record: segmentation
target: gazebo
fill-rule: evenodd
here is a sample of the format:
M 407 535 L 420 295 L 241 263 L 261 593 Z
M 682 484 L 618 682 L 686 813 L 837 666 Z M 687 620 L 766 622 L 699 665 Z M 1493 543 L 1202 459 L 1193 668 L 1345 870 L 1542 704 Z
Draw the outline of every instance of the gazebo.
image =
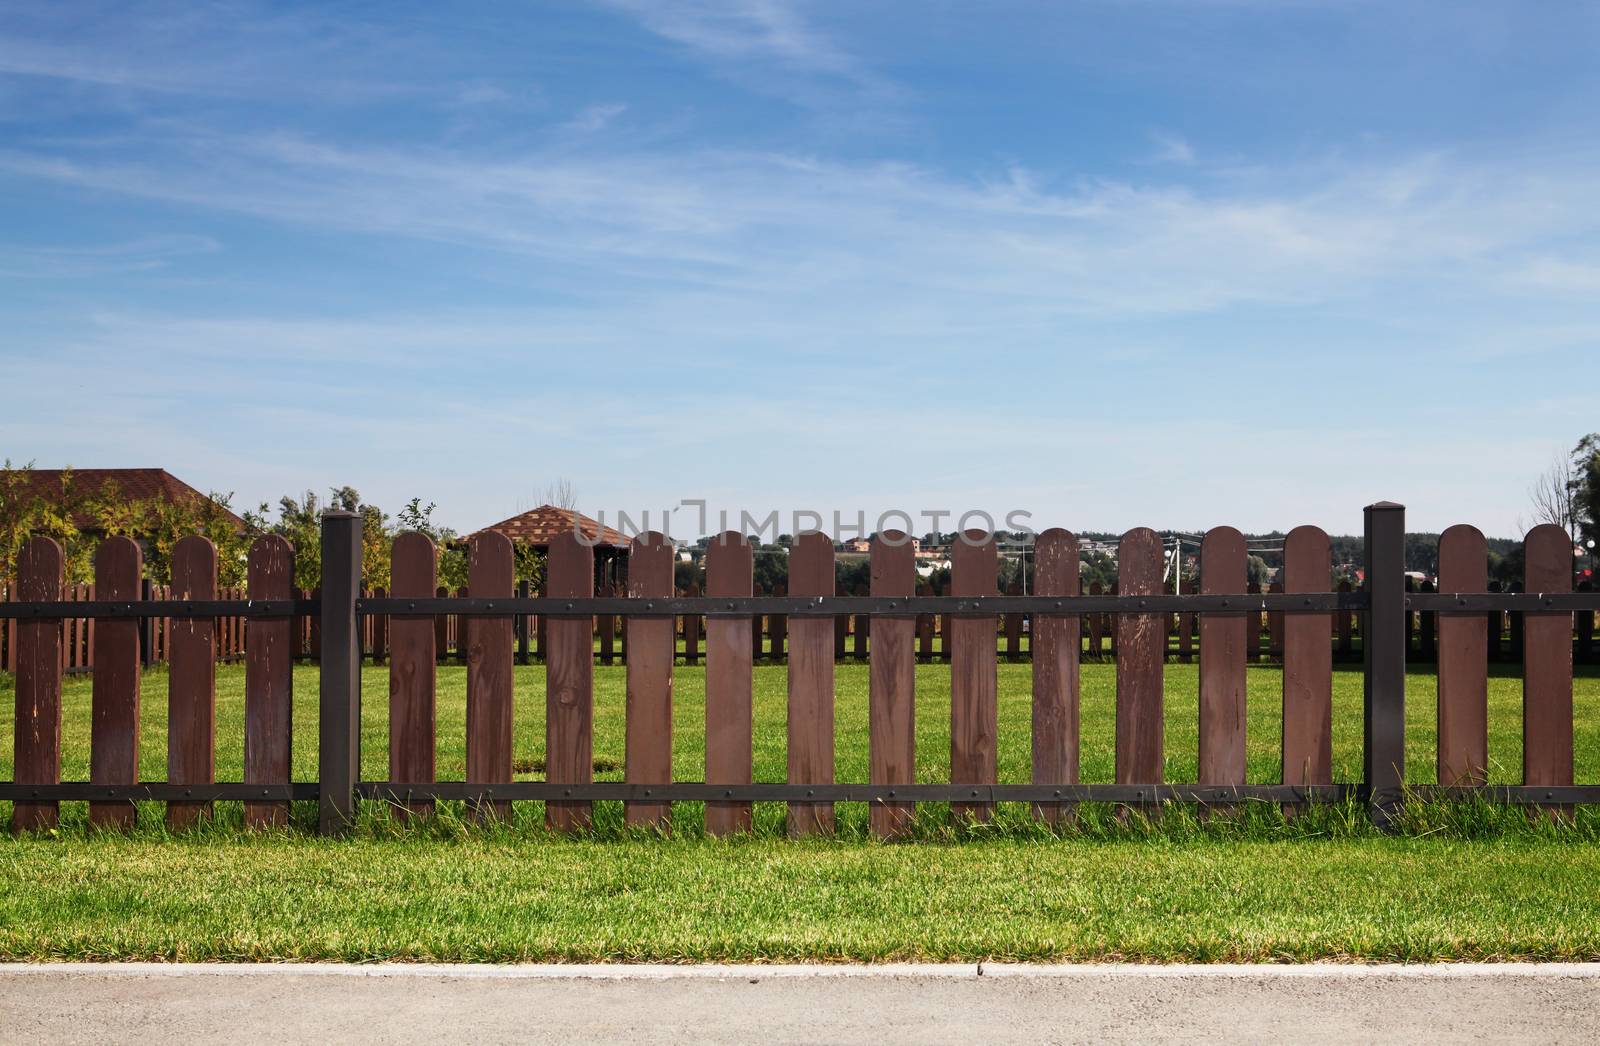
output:
M 594 542 L 596 586 L 624 584 L 627 576 L 626 565 L 630 543 L 621 533 L 573 510 L 549 505 L 543 505 L 468 534 L 468 539 L 477 534 L 492 531 L 501 533 L 518 546 L 530 547 L 542 553 L 547 552 L 551 541 L 562 533 L 581 533 L 587 541 Z

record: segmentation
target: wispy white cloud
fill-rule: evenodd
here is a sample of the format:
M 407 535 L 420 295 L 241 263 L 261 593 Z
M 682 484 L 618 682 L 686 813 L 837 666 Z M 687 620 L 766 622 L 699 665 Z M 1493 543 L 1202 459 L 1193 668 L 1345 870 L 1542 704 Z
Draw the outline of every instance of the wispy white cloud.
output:
M 565 125 L 566 129 L 582 133 L 595 133 L 605 128 L 629 108 L 623 103 L 589 105 L 583 108 Z
M 1583 154 L 1531 175 L 1519 167 L 1436 154 L 1359 165 L 1323 164 L 1221 176 L 1201 170 L 1186 184 L 1070 179 L 1017 169 L 987 181 L 962 180 L 914 165 L 836 162 L 774 153 L 533 151 L 510 156 L 438 149 L 353 146 L 294 134 L 182 134 L 163 140 L 147 136 L 140 150 L 12 148 L 0 151 L 0 173 L 300 225 L 479 247 L 606 273 L 627 285 L 744 296 L 768 308 L 810 310 L 819 301 L 866 302 L 903 320 L 923 313 L 930 329 L 981 302 L 983 324 L 1002 318 L 1043 328 L 1068 316 L 1150 316 L 1214 311 L 1245 303 L 1301 304 L 1342 300 L 1388 286 L 1441 284 L 1502 296 L 1531 281 L 1545 290 L 1581 291 L 1587 270 L 1538 260 L 1548 239 L 1600 228 L 1588 200 L 1600 166 Z
M 1158 132 L 1151 135 L 1155 150 L 1154 161 L 1187 166 L 1194 164 L 1196 160 L 1195 150 L 1188 140 L 1181 136 L 1164 132 Z
M 78 279 L 104 276 L 108 274 L 149 271 L 164 268 L 171 259 L 215 252 L 220 248 L 218 242 L 210 237 L 191 235 L 166 235 L 121 242 L 84 245 L 44 245 L 0 243 L 0 275 L 23 279 Z
M 651 0 L 604 0 L 608 6 L 634 19 L 642 28 L 682 48 L 720 73 L 754 92 L 775 95 L 808 108 L 829 110 L 832 120 L 892 127 L 894 120 L 872 110 L 900 101 L 905 91 L 805 17 L 800 6 L 788 0 L 684 0 L 672 3 L 656 3 Z

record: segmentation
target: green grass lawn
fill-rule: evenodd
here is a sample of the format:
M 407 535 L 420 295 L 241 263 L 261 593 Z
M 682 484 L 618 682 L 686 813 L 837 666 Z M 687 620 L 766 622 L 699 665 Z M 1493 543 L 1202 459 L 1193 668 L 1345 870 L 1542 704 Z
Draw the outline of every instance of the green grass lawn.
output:
M 1003 804 L 994 826 L 952 827 L 943 808 L 924 806 L 913 842 L 884 845 L 867 838 L 865 805 L 840 804 L 839 839 L 792 843 L 782 837 L 782 806 L 759 803 L 755 835 L 727 842 L 704 838 L 696 804 L 678 804 L 672 839 L 622 829 L 619 804 L 597 804 L 596 831 L 577 840 L 544 834 L 538 803 L 520 804 L 511 826 L 470 827 L 450 803 L 435 821 L 403 828 L 372 804 L 353 839 L 330 841 L 311 836 L 312 804 L 299 804 L 294 830 L 256 835 L 242 830 L 237 804 L 219 804 L 214 825 L 169 838 L 152 803 L 132 837 L 90 833 L 82 804 L 67 803 L 57 835 L 0 841 L 0 958 L 587 960 L 1013 959 L 1122 958 L 1150 960 L 1600 958 L 1600 812 L 1582 811 L 1574 824 L 1553 824 L 1492 807 L 1412 807 L 1400 836 L 1379 836 L 1355 807 L 1331 806 L 1287 822 L 1272 804 L 1252 803 L 1235 819 L 1201 818 L 1187 808 L 1125 823 L 1096 807 L 1056 833 L 1032 824 L 1022 804 Z M 1088 663 L 1083 670 L 1083 779 L 1112 778 L 1114 667 Z M 948 665 L 918 666 L 919 778 L 948 779 Z M 1000 779 L 1029 779 L 1029 666 L 1000 665 Z M 1167 777 L 1171 782 L 1195 779 L 1197 668 L 1168 664 Z M 838 780 L 867 779 L 866 666 L 838 666 Z M 1277 780 L 1279 670 L 1250 668 L 1249 774 L 1256 783 Z M 781 781 L 784 771 L 784 669 L 756 669 L 756 778 Z M 679 666 L 676 676 L 675 774 L 690 781 L 703 776 L 703 669 Z M 1516 781 L 1520 763 L 1520 680 L 1491 677 L 1491 753 L 1496 781 Z M 1360 671 L 1339 669 L 1335 679 L 1335 779 L 1359 779 L 1361 726 Z M 440 668 L 439 776 L 464 776 L 464 668 Z M 621 767 L 625 669 L 596 668 L 596 762 Z M 219 669 L 218 778 L 238 779 L 242 761 L 242 668 Z M 1429 781 L 1433 766 L 1433 677 L 1410 677 L 1408 758 L 1413 781 Z M 1600 780 L 1600 680 L 1591 670 L 1577 681 L 1577 780 Z M 543 765 L 543 668 L 518 669 L 517 759 Z M 363 776 L 385 777 L 386 670 L 366 669 Z M 156 669 L 144 677 L 143 777 L 164 776 L 166 674 Z M 87 778 L 90 682 L 68 680 L 64 777 Z M 296 669 L 296 778 L 315 779 L 316 672 Z M 0 685 L 0 776 L 10 778 L 11 684 Z

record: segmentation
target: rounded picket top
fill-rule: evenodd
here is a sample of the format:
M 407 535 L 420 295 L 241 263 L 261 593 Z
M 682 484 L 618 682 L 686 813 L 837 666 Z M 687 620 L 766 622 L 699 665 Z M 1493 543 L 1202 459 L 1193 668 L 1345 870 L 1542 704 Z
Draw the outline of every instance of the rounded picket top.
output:
M 706 586 L 706 595 L 735 598 L 751 596 L 753 589 L 753 548 L 749 540 L 740 532 L 729 530 L 713 536 L 708 543 L 705 566 Z
M 275 534 L 265 534 L 256 538 L 252 543 L 249 550 L 249 556 L 254 557 L 287 556 L 292 558 L 294 550 L 291 542 L 283 535 Z
M 1201 585 L 1205 593 L 1245 592 L 1247 577 L 1247 554 L 1245 540 L 1241 532 L 1232 526 L 1223 525 L 1209 529 L 1202 538 L 1200 557 Z
M 676 558 L 676 551 L 670 540 L 660 532 L 647 531 L 637 535 L 630 541 L 628 569 L 627 594 L 629 598 L 666 597 L 671 596 Z
M 114 535 L 102 540 L 94 556 L 96 598 L 104 600 L 138 599 L 142 566 L 142 550 L 136 541 L 124 535 Z
M 171 577 L 174 598 L 181 599 L 195 598 L 208 599 L 213 597 L 216 585 L 217 555 L 214 543 L 201 535 L 189 535 L 180 539 L 173 547 Z
M 884 597 L 903 596 L 908 597 L 914 594 L 916 580 L 914 547 L 909 537 L 903 531 L 891 529 L 876 533 L 869 541 L 869 585 L 866 594 Z
M 998 546 L 992 531 L 969 529 L 959 534 L 951 549 L 951 594 L 960 597 L 975 597 L 992 596 L 998 594 Z
M 61 545 L 51 537 L 40 535 L 26 539 L 19 551 L 17 559 L 17 596 L 22 601 L 53 601 L 61 599 L 61 589 L 64 572 L 64 555 Z
M 797 535 L 789 554 L 789 589 L 793 596 L 835 596 L 834 544 L 827 535 L 818 530 Z
M 1487 541 L 1481 530 L 1471 524 L 1455 524 L 1441 533 L 1439 544 L 1439 575 L 1441 591 L 1484 591 L 1487 585 Z
M 1527 591 L 1536 593 L 1571 592 L 1574 559 L 1572 539 L 1565 529 L 1556 524 L 1546 523 L 1533 527 L 1525 537 L 1525 582 Z
M 511 540 L 501 532 L 489 530 L 477 533 L 470 538 L 468 552 L 468 580 L 467 591 L 478 598 L 489 597 L 507 598 L 511 596 L 515 587 L 515 551 Z
M 1328 536 L 1321 528 L 1311 525 L 1302 525 L 1291 530 L 1285 538 L 1284 553 L 1284 588 L 1288 591 L 1328 591 L 1332 583 L 1331 545 Z
M 587 597 L 593 594 L 593 576 L 594 544 L 570 530 L 563 530 L 551 539 L 547 552 L 547 589 L 551 596 Z
M 1035 537 L 1035 592 L 1039 595 L 1078 595 L 1080 587 L 1079 544 L 1075 534 L 1061 528 L 1049 528 Z
M 436 546 L 429 536 L 417 531 L 407 531 L 396 536 L 391 547 L 391 595 L 395 597 L 434 597 L 436 593 Z
M 1118 588 L 1121 594 L 1154 594 L 1160 591 L 1164 559 L 1164 550 L 1161 538 L 1154 530 L 1146 527 L 1137 527 L 1124 532 L 1119 541 L 1118 566 Z
M 469 542 L 469 555 L 474 558 L 481 556 L 491 560 L 499 560 L 503 558 L 509 561 L 514 555 L 513 543 L 506 535 L 498 531 L 488 530 L 473 535 Z

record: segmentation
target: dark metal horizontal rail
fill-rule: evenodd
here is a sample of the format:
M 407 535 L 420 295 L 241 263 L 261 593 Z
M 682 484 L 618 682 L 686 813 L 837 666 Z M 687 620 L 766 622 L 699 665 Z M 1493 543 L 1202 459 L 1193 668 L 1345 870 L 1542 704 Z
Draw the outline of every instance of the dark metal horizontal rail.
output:
M 355 786 L 358 798 L 398 802 L 432 799 L 466 801 L 671 801 L 980 802 L 1234 803 L 1248 801 L 1279 802 L 1334 802 L 1364 798 L 1365 786 L 1351 782 L 1326 786 L 1249 785 L 1243 786 L 1104 784 L 1055 785 L 1023 784 L 969 785 L 953 784 L 876 785 L 853 783 L 812 785 L 780 783 L 721 785 L 693 782 L 662 784 L 600 782 L 583 785 L 536 782 L 491 783 L 449 782 L 422 784 L 370 781 Z M 234 782 L 188 785 L 153 781 L 121 786 L 79 782 L 44 784 L 0 783 L 0 801 L 302 801 L 319 799 L 321 788 L 315 781 L 265 785 Z M 1500 785 L 1465 787 L 1418 785 L 1407 788 L 1407 796 L 1428 802 L 1474 800 L 1511 805 L 1545 804 L 1554 805 L 1600 804 L 1600 785 L 1558 786 L 1522 786 Z
M 933 614 L 964 616 L 1019 613 L 1036 614 L 1207 612 L 1212 613 L 1247 613 L 1253 611 L 1324 612 L 1365 609 L 1368 603 L 1364 592 L 1304 594 L 1194 595 L 1148 595 L 940 597 L 774 596 L 727 598 L 701 596 L 646 599 L 616 597 L 562 598 L 364 598 L 357 601 L 358 613 L 401 617 L 452 614 L 467 616 L 498 616 L 532 614 L 554 617 L 612 614 L 642 617 L 693 615 L 712 617 L 780 614 L 795 617 L 827 617 L 856 614 L 887 617 Z
M 247 618 L 283 618 L 295 616 L 316 616 L 320 611 L 320 602 L 312 599 L 291 599 L 287 600 L 224 600 L 62 601 L 0 602 L 0 618 L 32 619 L 85 618 L 108 619 L 240 617 Z
M 154 801 L 260 801 L 315 800 L 321 793 L 317 782 L 300 782 L 289 784 L 249 784 L 234 782 L 189 785 L 164 782 L 144 782 L 122 785 L 107 785 L 79 781 L 48 785 L 0 782 L 0 800 L 21 801 L 37 800 Z
M 613 614 L 637 617 L 786 615 L 796 617 L 859 615 L 888 617 L 921 615 L 983 616 L 1003 614 L 1182 613 L 1237 614 L 1255 612 L 1317 613 L 1366 610 L 1369 604 L 1366 592 L 1232 594 L 950 597 L 771 596 L 723 598 L 705 596 L 639 599 L 612 596 L 569 599 L 543 597 L 484 599 L 466 597 L 358 598 L 357 613 L 400 617 L 448 615 L 471 616 L 537 615 L 555 617 Z M 0 601 L 0 619 L 96 618 L 101 619 L 318 616 L 321 604 L 315 599 L 284 600 Z M 1407 610 L 1468 613 L 1502 611 L 1537 613 L 1600 611 L 1600 592 L 1562 593 L 1413 593 L 1406 597 Z
M 1406 606 L 1410 610 L 1466 613 L 1495 611 L 1548 612 L 1600 611 L 1600 592 L 1571 592 L 1565 593 L 1409 593 L 1406 598 Z
M 582 785 L 541 782 L 482 784 L 459 782 L 412 784 L 389 782 L 363 782 L 356 787 L 359 797 L 397 802 L 432 799 L 487 801 L 552 800 L 696 801 L 901 802 L 1103 802 L 1129 803 L 1170 801 L 1189 802 L 1234 802 L 1254 799 L 1278 802 L 1330 802 L 1357 795 L 1361 786 L 1349 784 L 1317 787 L 1271 785 L 1230 786 L 1105 784 L 1069 785 L 1006 784 L 986 785 L 936 784 L 885 785 L 764 783 L 733 785 L 681 782 L 662 784 L 599 782 Z

